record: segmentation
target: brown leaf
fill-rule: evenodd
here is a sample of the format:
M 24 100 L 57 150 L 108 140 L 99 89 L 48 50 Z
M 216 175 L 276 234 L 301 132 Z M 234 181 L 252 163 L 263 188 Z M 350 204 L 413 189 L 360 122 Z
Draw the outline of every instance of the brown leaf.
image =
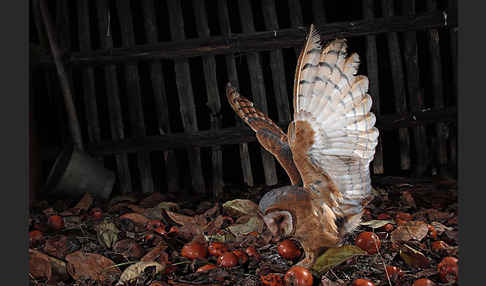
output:
M 427 212 L 428 217 L 430 221 L 440 221 L 440 222 L 444 221 L 450 217 L 450 213 L 446 212 L 442 212 L 437 210 L 438 209 L 428 209 Z
M 149 262 L 153 261 L 163 264 L 161 263 L 167 264 L 168 262 L 168 255 L 165 250 L 166 250 L 168 246 L 166 245 L 168 244 L 163 241 L 161 241 L 161 242 L 141 258 L 141 261 L 145 262 Z
M 127 219 L 135 223 L 145 227 L 150 221 L 149 219 L 142 215 L 138 213 L 128 213 L 118 217 L 121 219 Z
M 69 275 L 68 275 L 65 262 L 56 258 L 49 256 L 34 249 L 29 249 L 29 257 L 37 257 L 36 260 L 42 259 L 43 260 L 47 260 L 49 263 L 51 267 L 51 272 L 52 274 L 49 280 L 53 282 L 64 281 L 68 279 L 69 279 Z M 33 268 L 32 267 L 29 269 L 33 269 L 37 267 L 35 264 Z M 31 274 L 36 278 L 38 278 L 32 272 Z M 32 260 L 32 263 L 36 264 L 36 262 Z M 31 264 L 31 262 L 29 259 L 29 264 Z
M 434 221 L 429 224 L 434 227 L 437 232 L 438 235 L 441 235 L 444 231 L 449 230 L 447 231 L 452 231 L 453 229 L 452 227 L 448 227 L 438 222 Z
M 45 244 L 43 250 L 48 254 L 55 257 L 62 259 L 64 259 L 64 258 L 68 252 L 68 237 L 63 235 L 58 235 L 60 236 L 55 236 L 48 239 Z
M 84 278 L 88 278 L 94 280 L 102 282 L 111 281 L 116 281 L 119 276 L 121 272 L 118 268 L 113 261 L 101 255 L 93 253 L 84 253 L 80 251 L 77 251 L 66 256 L 66 260 L 68 263 L 68 272 L 75 280 L 79 280 Z
M 196 224 L 196 219 L 193 217 L 176 213 L 168 210 L 166 210 L 167 215 L 175 222 L 183 226 L 187 224 Z
M 421 221 L 409 221 L 402 225 L 399 225 L 391 234 L 391 242 L 402 241 L 416 240 L 418 241 L 422 240 L 428 233 L 428 228 L 427 224 Z
M 93 202 L 93 198 L 90 193 L 85 193 L 82 198 L 74 207 L 74 209 L 84 210 L 85 211 L 89 210 Z
M 415 208 L 416 206 L 416 205 L 415 201 L 413 197 L 409 191 L 403 191 L 401 195 L 401 198 L 404 203 L 408 206 Z
M 329 248 L 325 253 L 318 257 L 316 261 L 312 267 L 312 269 L 320 273 L 324 273 L 333 267 L 342 263 L 352 257 L 359 255 L 366 255 L 367 252 L 354 245 L 346 245 L 341 247 L 333 248 Z
M 419 251 L 405 244 L 401 247 L 400 251 L 400 255 L 405 262 L 410 266 L 412 267 L 419 268 L 419 267 L 423 268 L 427 267 L 430 263 L 429 259 L 422 253 Z
M 228 201 L 223 204 L 223 208 L 227 214 L 228 213 L 231 216 L 238 217 L 244 215 L 251 215 L 251 216 L 255 215 L 258 211 L 258 205 L 252 201 L 243 199 L 237 199 L 229 201 Z
M 114 223 L 106 220 L 96 226 L 95 229 L 97 233 L 97 238 L 101 245 L 106 247 L 107 248 L 111 248 L 118 239 L 118 235 L 120 232 Z
M 162 265 L 156 262 L 145 262 L 141 261 L 131 265 L 125 269 L 121 275 L 119 280 L 116 285 L 122 285 L 127 284 L 131 281 L 137 278 L 140 274 L 144 272 L 146 268 L 151 267 L 155 267 L 155 274 L 159 273 L 165 269 L 165 265 Z
M 114 244 L 113 249 L 115 251 L 122 254 L 125 258 L 133 258 L 137 259 L 141 257 L 144 254 L 143 250 L 140 246 L 135 240 L 131 239 L 124 239 L 119 241 L 118 241 Z
M 264 227 L 264 223 L 261 217 L 257 216 L 252 216 L 254 217 L 250 217 L 246 223 L 236 224 L 231 225 L 226 229 L 228 229 L 236 236 L 242 236 L 247 234 L 251 232 L 256 232 L 260 233 L 262 232 Z
M 167 198 L 159 192 L 155 192 L 153 193 L 139 202 L 140 207 L 147 208 L 151 208 L 156 206 L 161 202 L 162 202 Z
M 29 251 L 29 272 L 34 278 L 39 279 L 44 279 L 48 281 L 51 279 L 52 273 L 52 267 L 47 258 L 36 251 L 36 252 Z
M 376 229 L 385 226 L 385 225 L 390 223 L 394 223 L 394 221 L 392 220 L 369 220 L 371 221 L 361 222 L 361 225 L 367 226 L 371 228 Z

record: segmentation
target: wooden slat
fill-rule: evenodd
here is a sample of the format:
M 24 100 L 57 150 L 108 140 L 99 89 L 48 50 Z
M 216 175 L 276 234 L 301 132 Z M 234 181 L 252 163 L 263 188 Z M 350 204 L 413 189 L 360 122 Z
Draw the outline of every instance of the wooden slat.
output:
M 161 63 L 158 61 L 154 61 L 149 63 L 152 87 L 153 91 L 158 126 L 161 135 L 166 134 L 170 134 L 171 130 L 169 118 L 169 108 L 164 80 L 164 76 Z M 153 0 L 143 0 L 141 1 L 144 18 L 144 25 L 146 38 L 148 43 L 151 44 L 158 42 L 158 28 L 156 22 L 155 9 Z M 178 176 L 179 172 L 174 150 L 166 150 L 164 153 L 164 157 L 166 176 L 167 187 L 169 192 L 174 193 L 178 191 Z
M 187 59 L 175 60 L 175 68 L 177 89 L 183 126 L 186 132 L 194 132 L 198 131 L 196 111 L 193 94 L 189 64 Z M 185 39 L 183 16 L 180 2 L 176 0 L 167 0 L 170 25 L 170 29 L 172 40 L 176 41 Z M 188 150 L 188 154 L 192 181 L 192 185 L 195 191 L 199 193 L 205 193 L 206 191 L 204 179 L 202 171 L 200 152 L 200 148 L 193 148 Z
M 249 186 L 254 186 L 254 182 L 253 177 L 249 152 L 248 145 L 247 143 L 243 143 L 239 145 L 241 165 L 243 175 L 244 183 Z M 224 36 L 231 36 L 231 30 L 228 9 L 226 0 L 218 0 L 218 12 L 220 28 Z M 230 80 L 234 86 L 239 87 L 238 81 L 238 77 L 234 55 L 235 54 L 230 54 L 225 56 L 226 65 L 229 82 Z M 235 113 L 236 123 L 238 126 L 242 126 L 244 122 L 242 122 Z
M 206 86 L 206 91 L 208 100 L 206 104 L 210 110 L 210 119 L 211 129 L 214 130 L 220 129 L 222 125 L 221 110 L 221 104 L 218 86 L 216 70 L 216 61 L 214 56 L 207 56 L 202 57 L 204 74 Z M 220 146 L 213 146 L 211 151 L 212 171 L 212 193 L 214 197 L 219 198 L 223 192 L 223 168 L 222 151 Z M 205 0 L 193 0 L 193 6 L 197 31 L 200 38 L 210 38 L 210 32 L 208 24 L 206 9 L 204 3 Z
M 291 28 L 289 29 L 282 29 L 276 32 L 271 31 L 237 34 L 232 34 L 231 37 L 225 36 L 218 36 L 207 39 L 194 39 L 147 45 L 142 45 L 128 48 L 104 49 L 87 53 L 71 53 L 65 60 L 70 64 L 106 64 L 112 62 L 150 60 L 163 58 L 168 59 L 195 57 L 206 55 L 226 54 L 255 51 L 270 50 L 275 48 L 302 47 L 306 34 L 304 28 Z M 416 30 L 424 30 L 432 28 L 451 27 L 457 26 L 457 11 L 453 10 L 423 13 L 412 18 L 400 16 L 348 22 L 328 23 L 318 27 L 323 40 L 328 40 L 336 38 L 347 38 L 393 32 Z M 42 57 L 40 63 L 47 64 L 53 61 L 48 57 Z M 444 17 L 444 13 L 447 14 L 447 22 Z
M 369 93 L 373 101 L 372 110 L 378 117 L 380 114 L 380 100 L 379 87 L 378 64 L 378 57 L 376 43 L 376 35 L 370 35 L 366 37 L 365 47 L 366 45 L 366 56 L 367 76 L 369 80 Z M 372 163 L 373 174 L 384 174 L 383 157 L 383 140 L 381 136 L 378 139 L 378 143 L 375 150 L 375 154 Z M 374 0 L 363 0 L 362 7 L 364 20 L 365 19 L 369 20 L 374 18 Z
M 439 38 L 439 33 L 437 29 L 431 29 L 426 32 L 429 52 L 431 78 L 433 101 L 434 108 L 441 109 L 445 107 L 443 84 L 442 68 Z M 447 162 L 447 142 L 448 127 L 442 123 L 438 123 L 436 126 L 436 133 L 438 146 L 436 150 L 438 158 L 439 172 L 443 172 Z M 437 5 L 435 0 L 427 0 L 426 3 L 427 10 L 432 11 L 437 10 Z
M 90 142 L 99 142 L 101 139 L 101 134 L 99 122 L 95 88 L 94 69 L 88 66 L 82 68 L 82 83 L 83 95 L 87 124 L 88 138 Z M 81 53 L 92 50 L 91 43 L 91 36 L 89 16 L 89 8 L 87 0 L 77 0 L 78 23 L 78 34 L 80 49 Z
M 299 0 L 288 0 L 289 13 L 291 25 L 294 28 L 303 28 L 304 23 L 303 18 L 302 12 L 302 8 Z M 301 49 L 301 47 L 295 47 L 294 49 L 297 58 L 299 57 Z
M 404 33 L 403 37 L 405 66 L 407 82 L 407 86 L 410 110 L 413 111 L 417 111 L 424 108 L 423 99 L 420 82 L 420 71 L 418 63 L 418 49 L 417 45 L 416 32 L 410 31 Z M 418 126 L 412 130 L 415 148 L 414 153 L 415 153 L 416 161 L 413 167 L 413 174 L 416 176 L 422 176 L 428 167 L 428 155 L 427 134 L 424 126 Z M 402 1 L 402 10 L 405 15 L 412 17 L 415 13 L 415 0 L 408 0 L 406 1 Z
M 270 51 L 270 66 L 272 73 L 274 95 L 277 106 L 278 118 L 279 125 L 287 125 L 291 120 L 288 94 L 287 89 L 287 82 L 285 74 L 285 69 L 283 55 L 281 49 L 277 49 Z M 266 30 L 278 30 L 279 28 L 275 4 L 275 0 L 263 0 L 262 3 L 263 14 Z
M 266 114 L 268 113 L 264 79 L 261 65 L 258 53 L 249 53 L 247 56 L 247 61 L 251 84 L 251 88 L 254 102 L 256 107 Z M 263 164 L 266 185 L 276 185 L 278 182 L 274 157 L 269 152 L 260 147 Z M 242 29 L 244 33 L 251 33 L 255 31 L 252 12 L 249 0 L 238 0 Z
M 215 130 L 201 131 L 190 133 L 174 133 L 169 135 L 149 136 L 142 138 L 134 138 L 118 141 L 102 142 L 98 144 L 92 144 L 86 147 L 92 154 L 103 155 L 114 154 L 122 152 L 138 152 L 142 150 L 154 151 L 155 150 L 163 150 L 177 148 L 187 148 L 191 146 L 208 147 L 216 145 L 239 144 L 243 142 L 255 142 L 256 138 L 254 132 L 247 127 L 242 126 Z M 383 115 L 377 118 L 376 126 L 381 130 L 392 130 L 402 127 L 414 127 L 425 124 L 434 124 L 437 122 L 453 122 L 457 121 L 457 111 L 455 107 L 443 110 L 430 110 L 401 114 Z
M 129 106 L 128 111 L 131 130 L 131 136 L 137 137 L 141 137 L 145 136 L 145 126 L 143 109 L 139 80 L 138 65 L 135 63 L 129 63 L 125 65 L 125 74 L 126 90 Z M 131 47 L 135 45 L 135 37 L 133 29 L 133 23 L 130 4 L 130 0 L 115 0 L 121 31 L 122 46 L 127 47 Z M 153 182 L 150 159 L 150 154 L 147 152 L 141 152 L 137 154 L 137 160 L 141 183 L 142 191 L 144 193 L 152 193 L 154 190 Z
M 387 33 L 387 39 L 391 70 L 394 93 L 395 108 L 397 113 L 402 113 L 407 111 L 406 94 L 404 78 L 404 71 L 401 56 L 401 51 L 396 32 Z M 408 129 L 402 128 L 398 130 L 400 154 L 400 166 L 402 170 L 406 170 L 410 169 L 411 162 L 410 155 L 410 141 Z M 389 17 L 393 16 L 393 2 L 388 0 L 382 0 L 381 3 L 384 17 Z
M 457 39 L 457 27 L 453 27 L 449 29 L 450 44 L 451 52 L 452 60 L 451 58 L 452 63 L 451 67 L 452 77 L 452 93 L 453 101 L 457 103 L 458 87 L 458 76 L 457 72 L 458 70 Z M 449 161 L 449 165 L 456 169 L 457 169 L 457 131 L 452 133 L 452 137 L 450 139 Z M 457 0 L 448 0 L 448 8 L 451 10 L 457 10 Z
M 104 70 L 108 107 L 108 113 L 110 126 L 111 136 L 113 140 L 121 140 L 125 138 L 122 116 L 121 107 L 119 99 L 119 91 L 116 67 L 115 65 L 105 65 Z M 96 0 L 96 5 L 98 29 L 102 48 L 107 49 L 113 48 L 113 41 L 111 31 L 111 23 L 109 20 L 111 11 L 109 9 L 108 4 L 108 0 Z M 122 153 L 115 156 L 117 167 L 117 175 L 121 192 L 126 193 L 131 192 L 132 188 L 132 183 L 131 176 L 128 164 L 127 154 Z
M 324 0 L 312 0 L 312 11 L 314 22 L 315 25 L 319 26 L 327 22 L 326 19 L 325 13 Z

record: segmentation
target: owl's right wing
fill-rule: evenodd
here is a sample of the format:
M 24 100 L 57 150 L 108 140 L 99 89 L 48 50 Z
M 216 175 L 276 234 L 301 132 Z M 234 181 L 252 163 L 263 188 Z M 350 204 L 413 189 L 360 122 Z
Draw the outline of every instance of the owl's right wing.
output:
M 291 181 L 292 185 L 300 184 L 301 180 L 300 175 L 295 166 L 287 137 L 280 127 L 275 124 L 270 118 L 260 111 L 255 108 L 253 102 L 242 96 L 240 94 L 237 89 L 228 82 L 226 89 L 226 94 L 228 101 L 233 109 L 238 115 L 252 130 L 256 132 L 256 136 L 260 144 L 275 157 L 280 164 L 285 170 Z

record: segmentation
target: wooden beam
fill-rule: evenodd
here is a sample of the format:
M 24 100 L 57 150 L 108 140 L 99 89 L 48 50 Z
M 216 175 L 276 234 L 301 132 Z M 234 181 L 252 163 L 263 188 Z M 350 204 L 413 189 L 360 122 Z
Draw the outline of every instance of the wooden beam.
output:
M 398 36 L 396 32 L 391 32 L 386 34 L 391 73 L 393 86 L 393 97 L 396 113 L 403 113 L 407 111 L 406 92 L 405 86 L 404 71 L 402 61 L 401 49 L 398 40 Z M 409 130 L 401 127 L 398 131 L 400 156 L 400 166 L 402 170 L 406 170 L 410 169 L 411 162 L 410 151 L 410 145 Z M 393 2 L 388 0 L 382 0 L 381 4 L 384 17 L 392 17 L 394 12 Z
M 105 49 L 84 53 L 72 53 L 65 57 L 67 63 L 72 65 L 87 64 L 104 64 L 116 62 L 162 59 L 169 59 L 193 57 L 208 55 L 226 54 L 267 50 L 278 48 L 299 47 L 303 44 L 306 34 L 306 28 L 289 28 L 276 31 L 250 32 L 213 37 L 205 39 L 176 40 L 164 43 L 141 45 L 128 48 Z M 457 10 L 438 11 L 423 13 L 414 17 L 398 16 L 371 19 L 358 21 L 330 23 L 319 26 L 322 39 L 327 40 L 339 37 L 346 38 L 393 32 L 417 30 L 424 30 L 434 28 L 457 27 Z M 44 57 L 39 60 L 44 64 L 52 63 L 52 58 Z
M 252 95 L 255 106 L 264 113 L 268 114 L 265 84 L 260 59 L 260 55 L 257 53 L 249 53 L 247 56 L 247 63 L 250 76 L 250 80 Z M 268 186 L 274 185 L 278 183 L 276 168 L 275 159 L 271 153 L 270 153 L 262 147 L 260 148 L 265 178 L 265 184 Z M 250 0 L 238 0 L 238 5 L 240 13 L 240 20 L 242 27 L 243 33 L 251 33 L 255 32 L 252 9 Z
M 413 111 L 417 111 L 424 108 L 424 102 L 420 80 L 420 69 L 418 63 L 418 52 L 416 32 L 412 31 L 404 32 L 403 38 L 404 50 L 404 59 L 407 82 L 407 87 L 410 110 Z M 418 126 L 412 130 L 412 134 L 415 147 L 414 151 L 416 160 L 413 164 L 413 174 L 417 177 L 422 176 L 426 170 L 430 162 L 428 154 L 427 135 L 426 130 L 424 126 Z M 406 1 L 402 1 L 402 10 L 405 15 L 412 16 L 415 14 L 415 0 L 408 0 Z
M 380 114 L 380 100 L 379 87 L 378 56 L 376 42 L 376 35 L 368 35 L 365 42 L 366 52 L 365 59 L 366 57 L 367 76 L 369 80 L 369 93 L 372 98 L 373 104 L 371 109 L 378 117 Z M 383 157 L 383 138 L 379 135 L 377 147 L 376 145 L 374 158 L 372 162 L 372 168 L 373 174 L 384 174 Z M 362 10 L 364 19 L 374 19 L 374 0 L 363 0 L 362 5 Z
M 190 133 L 183 133 L 155 136 L 149 136 L 141 138 L 128 139 L 116 141 L 104 142 L 97 144 L 90 144 L 87 148 L 90 153 L 97 155 L 107 155 L 128 152 L 132 152 L 163 150 L 181 148 L 187 148 L 192 146 L 207 147 L 217 145 L 240 144 L 243 142 L 255 142 L 256 138 L 254 132 L 246 127 L 234 127 L 215 130 L 209 130 Z M 433 124 L 437 122 L 453 122 L 457 120 L 457 112 L 456 108 L 441 110 L 427 110 L 403 114 L 383 115 L 377 118 L 376 126 L 381 130 L 390 130 L 427 124 Z
M 161 135 L 170 134 L 171 130 L 169 114 L 169 108 L 164 80 L 164 76 L 162 68 L 162 63 L 156 60 L 149 63 L 150 74 L 158 126 Z M 155 12 L 154 1 L 152 0 L 143 0 L 141 2 L 144 19 L 143 17 L 146 38 L 148 43 L 151 44 L 158 42 L 158 31 Z M 166 175 L 167 188 L 170 193 L 176 193 L 179 189 L 178 177 L 179 175 L 177 160 L 174 150 L 166 150 L 164 153 L 164 159 Z
M 218 87 L 216 68 L 216 61 L 214 56 L 204 56 L 202 58 L 204 75 L 206 87 L 207 101 L 206 105 L 209 107 L 210 125 L 212 130 L 217 130 L 221 128 L 222 123 L 220 93 Z M 223 164 L 222 151 L 220 146 L 212 146 L 211 149 L 212 177 L 212 196 L 219 199 L 223 193 L 223 188 L 224 184 L 223 179 Z M 197 30 L 199 38 L 210 38 L 210 31 L 207 18 L 207 14 L 205 4 L 205 0 L 193 0 L 193 6 Z
M 143 107 L 139 79 L 138 67 L 136 63 L 127 63 L 124 68 L 125 76 L 126 92 L 130 108 L 128 108 L 130 126 L 132 137 L 140 137 L 145 136 L 145 127 Z M 122 46 L 127 47 L 135 46 L 135 39 L 131 9 L 129 0 L 119 0 L 115 2 L 121 30 Z M 154 190 L 151 166 L 149 152 L 140 152 L 137 156 L 138 169 L 140 174 L 141 188 L 143 193 L 152 193 Z
M 86 118 L 88 138 L 90 142 L 99 142 L 101 139 L 101 132 L 99 122 L 96 94 L 94 71 L 92 67 L 87 66 L 82 68 L 82 80 L 83 98 Z M 85 52 L 92 50 L 91 43 L 91 33 L 89 17 L 89 8 L 87 0 L 77 0 L 78 26 L 78 34 L 80 51 Z
M 110 64 L 105 66 L 104 67 L 104 79 L 106 83 L 106 91 L 111 138 L 114 140 L 124 140 L 125 134 L 120 101 L 119 98 L 119 91 L 117 74 L 117 70 L 115 64 Z M 96 8 L 99 37 L 102 48 L 107 49 L 113 48 L 113 40 L 111 32 L 111 23 L 109 20 L 111 13 L 109 6 L 108 0 L 96 0 Z M 129 168 L 127 154 L 122 153 L 118 153 L 115 157 L 117 168 L 117 177 L 119 184 L 121 193 L 127 193 L 132 191 L 132 185 L 131 174 Z
M 179 59 L 175 61 L 175 72 L 178 95 L 183 127 L 186 132 L 197 132 L 198 128 L 195 103 L 194 102 L 194 95 L 192 87 L 189 63 L 187 59 Z M 190 171 L 193 189 L 200 194 L 204 194 L 206 191 L 205 181 L 203 176 L 200 149 L 196 147 L 187 150 L 188 154 Z M 185 39 L 184 26 L 181 3 L 177 0 L 167 0 L 171 37 L 173 41 L 180 41 Z
M 249 151 L 247 143 L 240 143 L 239 146 L 241 165 L 244 183 L 248 186 L 254 186 L 254 181 L 253 177 L 251 164 Z M 218 15 L 221 31 L 224 36 L 231 36 L 231 30 L 229 14 L 227 4 L 227 0 L 218 0 Z M 234 86 L 239 87 L 238 80 L 238 76 L 235 59 L 232 54 L 228 54 L 225 56 L 227 75 L 228 73 L 228 80 L 231 81 Z M 244 124 L 236 114 L 234 114 L 236 121 L 236 126 L 243 126 Z

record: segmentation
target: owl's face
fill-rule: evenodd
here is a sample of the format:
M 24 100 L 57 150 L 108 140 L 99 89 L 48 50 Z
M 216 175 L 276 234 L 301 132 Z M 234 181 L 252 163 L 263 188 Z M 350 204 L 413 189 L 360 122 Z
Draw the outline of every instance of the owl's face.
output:
M 306 265 L 313 262 L 315 257 L 327 248 L 337 246 L 340 241 L 337 228 L 335 224 L 335 218 L 334 213 L 320 203 L 301 187 L 294 186 L 290 186 L 273 190 L 264 195 L 259 204 L 260 211 L 263 213 L 263 220 L 273 235 L 275 240 L 280 240 L 287 237 L 292 237 L 298 240 L 301 244 L 306 254 L 306 258 L 302 265 Z

